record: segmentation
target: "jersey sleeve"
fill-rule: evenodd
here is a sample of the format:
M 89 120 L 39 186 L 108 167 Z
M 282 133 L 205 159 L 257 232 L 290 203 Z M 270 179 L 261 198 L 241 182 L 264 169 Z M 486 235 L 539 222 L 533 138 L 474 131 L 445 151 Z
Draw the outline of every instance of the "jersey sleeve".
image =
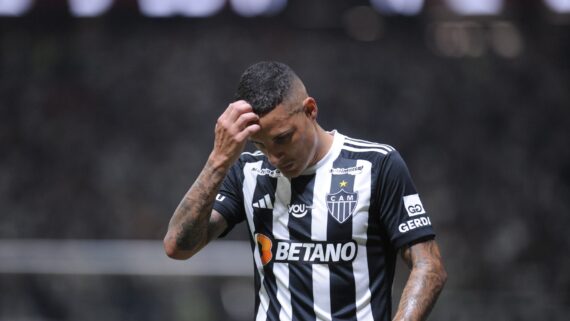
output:
M 379 182 L 379 194 L 380 216 L 392 245 L 397 249 L 403 246 L 427 239 L 431 239 L 435 236 L 430 219 L 421 201 L 408 169 L 403 159 L 397 151 L 392 151 L 384 160 L 380 173 Z
M 233 165 L 223 181 L 214 203 L 213 209 L 219 212 L 226 220 L 228 227 L 219 237 L 223 237 L 231 231 L 235 225 L 241 222 L 245 219 L 245 210 L 243 204 L 243 194 L 242 192 L 243 176 L 241 169 L 240 162 Z

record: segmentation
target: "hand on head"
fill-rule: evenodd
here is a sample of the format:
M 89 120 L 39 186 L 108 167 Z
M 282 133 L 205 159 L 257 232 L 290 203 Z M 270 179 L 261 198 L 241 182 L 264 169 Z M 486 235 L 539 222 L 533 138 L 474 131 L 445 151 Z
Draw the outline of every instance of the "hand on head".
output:
M 228 167 L 235 162 L 243 150 L 248 138 L 260 130 L 259 121 L 259 116 L 254 113 L 250 104 L 243 100 L 239 100 L 230 104 L 221 116 L 218 118 L 215 129 L 215 139 L 214 148 L 211 155 Z

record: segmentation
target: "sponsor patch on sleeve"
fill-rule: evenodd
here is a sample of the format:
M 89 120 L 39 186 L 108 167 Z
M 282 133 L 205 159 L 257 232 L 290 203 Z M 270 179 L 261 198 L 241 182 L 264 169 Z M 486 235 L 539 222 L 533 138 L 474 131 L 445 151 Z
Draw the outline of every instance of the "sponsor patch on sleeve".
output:
M 403 199 L 404 205 L 409 216 L 411 217 L 419 215 L 424 214 L 426 213 L 418 194 L 414 194 L 412 195 L 404 196 Z

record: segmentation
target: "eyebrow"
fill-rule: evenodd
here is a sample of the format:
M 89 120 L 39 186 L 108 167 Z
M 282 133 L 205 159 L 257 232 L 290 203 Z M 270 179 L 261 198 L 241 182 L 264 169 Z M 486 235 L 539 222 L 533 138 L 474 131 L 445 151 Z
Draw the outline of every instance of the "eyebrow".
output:
M 273 137 L 272 140 L 273 141 L 284 138 L 289 135 L 293 133 L 295 129 L 294 128 L 290 128 L 285 131 Z M 264 144 L 260 142 L 252 139 L 250 139 L 251 142 L 255 144 Z

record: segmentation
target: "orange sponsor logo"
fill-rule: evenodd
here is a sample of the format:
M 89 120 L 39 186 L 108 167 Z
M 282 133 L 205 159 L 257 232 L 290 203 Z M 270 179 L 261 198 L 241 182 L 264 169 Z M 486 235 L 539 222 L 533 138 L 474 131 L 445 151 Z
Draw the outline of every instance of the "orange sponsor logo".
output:
M 271 261 L 273 256 L 272 252 L 271 251 L 273 245 L 271 239 L 263 234 L 258 233 L 254 236 L 256 237 L 256 241 L 258 244 L 258 246 L 260 253 L 261 260 L 263 265 L 265 265 Z

